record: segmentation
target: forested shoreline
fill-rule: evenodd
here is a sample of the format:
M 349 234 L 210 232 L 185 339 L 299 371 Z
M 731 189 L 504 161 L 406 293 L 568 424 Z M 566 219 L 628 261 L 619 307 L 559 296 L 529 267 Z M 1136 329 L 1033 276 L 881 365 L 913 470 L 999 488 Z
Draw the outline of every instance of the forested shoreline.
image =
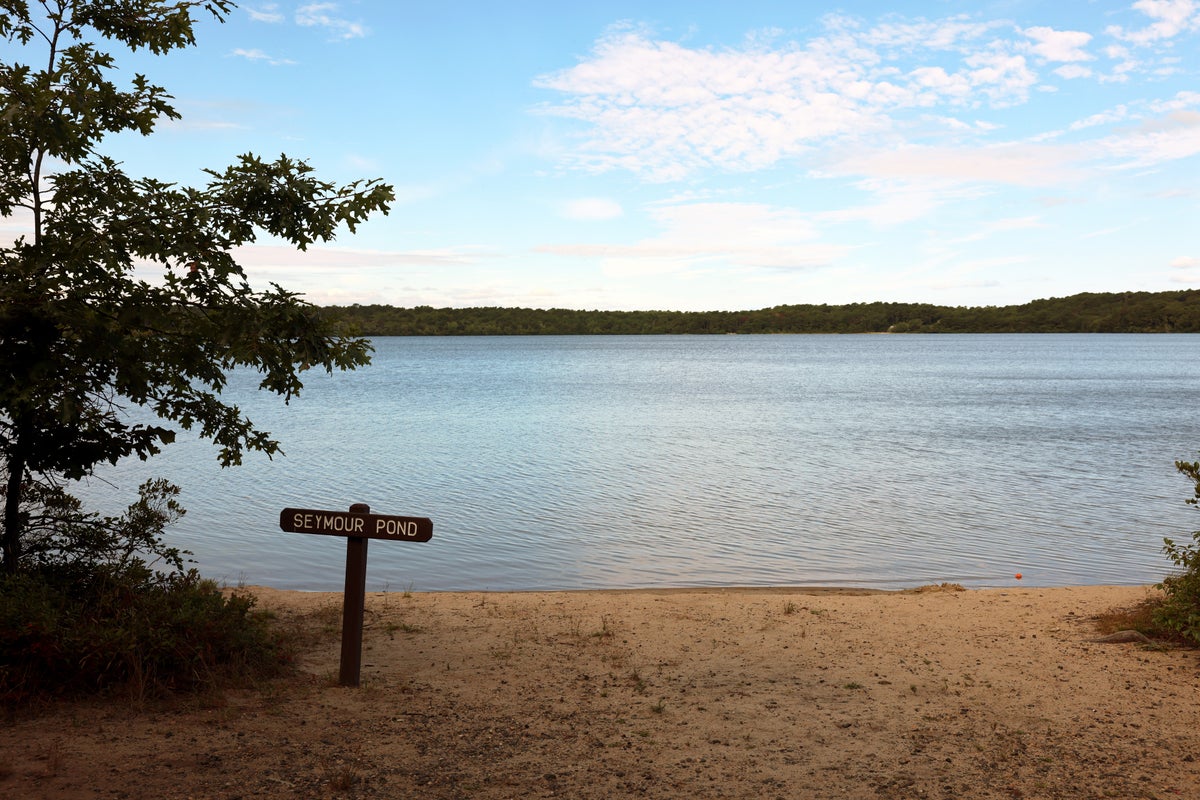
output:
M 1200 289 L 1168 292 L 1085 293 L 1009 306 L 955 307 L 915 303 L 872 302 L 841 305 L 796 304 L 746 311 L 618 311 L 484 307 L 469 308 L 397 307 L 382 305 L 328 306 L 322 311 L 346 322 L 354 334 L 366 336 L 720 334 L 855 333 L 1200 333 Z

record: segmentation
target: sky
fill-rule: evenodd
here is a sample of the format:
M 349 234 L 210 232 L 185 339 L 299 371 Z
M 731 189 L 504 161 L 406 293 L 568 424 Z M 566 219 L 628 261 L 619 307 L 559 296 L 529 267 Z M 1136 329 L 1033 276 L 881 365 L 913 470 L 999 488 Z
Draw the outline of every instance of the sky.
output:
M 121 73 L 143 72 L 172 93 L 183 120 L 166 122 L 149 138 L 121 135 L 102 147 L 134 173 L 196 185 L 243 153 L 303 158 L 327 181 L 380 177 L 397 192 L 391 212 L 304 254 L 267 239 L 236 254 L 256 286 L 274 281 L 316 303 L 607 309 L 737 310 L 798 303 L 921 302 L 960 306 L 1006 305 L 1083 292 L 1160 291 L 1200 288 L 1200 0 L 902 0 L 842 3 L 670 0 L 608 1 L 468 0 L 248 1 L 221 23 L 201 23 L 195 48 L 162 56 L 120 54 Z

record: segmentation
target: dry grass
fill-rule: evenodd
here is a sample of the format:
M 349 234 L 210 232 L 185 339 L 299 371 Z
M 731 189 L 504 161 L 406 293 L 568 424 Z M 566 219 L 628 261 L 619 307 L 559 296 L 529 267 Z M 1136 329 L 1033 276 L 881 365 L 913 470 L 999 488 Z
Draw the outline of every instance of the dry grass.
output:
M 939 584 L 930 584 L 910 589 L 904 590 L 904 593 L 918 593 L 945 592 L 962 592 L 966 591 L 965 587 L 958 583 L 943 582 Z
M 1153 638 L 1164 638 L 1169 636 L 1169 632 L 1165 632 L 1159 627 L 1154 618 L 1155 613 L 1161 603 L 1157 598 L 1148 598 L 1132 607 L 1111 609 L 1096 616 L 1094 620 L 1098 631 L 1104 635 L 1126 630 L 1134 630 Z

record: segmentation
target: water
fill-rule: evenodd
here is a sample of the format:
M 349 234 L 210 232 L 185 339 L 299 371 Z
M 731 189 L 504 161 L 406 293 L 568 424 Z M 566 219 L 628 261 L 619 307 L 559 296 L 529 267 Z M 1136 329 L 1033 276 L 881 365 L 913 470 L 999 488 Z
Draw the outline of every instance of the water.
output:
M 211 444 L 184 440 L 147 464 L 123 464 L 83 492 L 111 510 L 128 502 L 142 478 L 157 474 L 181 484 L 187 516 L 171 533 L 171 542 L 194 551 L 202 573 L 222 580 L 309 590 L 340 590 L 346 543 L 341 538 L 280 532 L 277 519 L 284 506 L 337 510 L 365 501 L 376 513 L 432 517 L 435 537 L 428 544 L 372 541 L 369 550 L 368 589 L 502 590 L 724 585 L 831 585 L 895 588 L 949 580 L 973 587 L 1011 585 L 1020 571 L 1026 585 L 1155 583 L 1171 568 L 1161 553 L 1162 539 L 1200 528 L 1200 515 L 1184 502 L 1192 490 L 1172 462 L 1200 458 L 1200 423 L 1195 412 L 1200 336 L 1050 335 L 891 336 L 819 336 L 379 338 L 373 366 L 355 373 L 310 377 L 303 395 L 290 406 L 257 391 L 253 374 L 236 374 L 226 395 L 284 443 L 286 457 L 248 456 L 243 467 L 220 470 Z

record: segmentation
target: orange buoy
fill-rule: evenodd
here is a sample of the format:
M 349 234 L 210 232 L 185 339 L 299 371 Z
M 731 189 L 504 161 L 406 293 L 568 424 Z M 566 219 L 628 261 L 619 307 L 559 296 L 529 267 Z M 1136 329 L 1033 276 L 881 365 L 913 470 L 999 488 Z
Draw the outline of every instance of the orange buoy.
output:
M 1022 579 L 1022 575 L 1021 573 L 1017 573 L 1016 572 L 1015 577 L 1017 580 L 1021 580 Z

